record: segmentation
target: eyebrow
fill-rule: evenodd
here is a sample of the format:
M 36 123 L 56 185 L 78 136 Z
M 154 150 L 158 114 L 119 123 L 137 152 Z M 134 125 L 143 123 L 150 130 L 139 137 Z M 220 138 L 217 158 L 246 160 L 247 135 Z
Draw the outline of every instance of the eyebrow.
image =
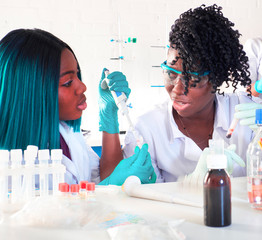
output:
M 73 71 L 69 71 L 63 72 L 61 75 L 60 73 L 60 78 L 68 74 L 74 74 L 76 72 L 72 70 Z

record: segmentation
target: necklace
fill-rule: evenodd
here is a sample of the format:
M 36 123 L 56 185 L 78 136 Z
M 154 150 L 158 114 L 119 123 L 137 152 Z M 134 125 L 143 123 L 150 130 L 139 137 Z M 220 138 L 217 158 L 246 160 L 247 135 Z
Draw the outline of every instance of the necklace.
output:
M 213 129 L 213 124 L 212 127 L 207 137 L 206 137 L 200 141 L 196 142 L 194 142 L 198 145 L 202 144 L 203 143 L 209 139 L 213 138 L 212 137 Z M 191 138 L 193 140 L 192 136 L 190 135 L 188 131 L 183 122 L 178 113 L 177 114 L 178 118 L 182 126 L 185 131 L 187 137 Z M 214 119 L 214 116 L 213 117 Z

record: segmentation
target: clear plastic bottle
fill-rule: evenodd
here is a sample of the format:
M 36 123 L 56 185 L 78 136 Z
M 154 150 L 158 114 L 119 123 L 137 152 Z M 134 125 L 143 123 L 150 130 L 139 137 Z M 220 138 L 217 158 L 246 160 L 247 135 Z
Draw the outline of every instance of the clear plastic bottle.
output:
M 247 151 L 247 182 L 248 196 L 251 207 L 262 210 L 262 109 L 257 109 L 256 112 L 256 124 L 258 125 L 258 129 L 255 136 L 249 145 Z
M 204 223 L 206 226 L 217 227 L 222 227 L 227 226 L 231 224 L 231 183 L 230 178 L 228 174 L 225 170 L 227 166 L 227 158 L 223 153 L 224 143 L 222 139 L 222 141 L 218 140 L 219 141 L 213 141 L 211 145 L 209 142 L 210 149 L 210 153 L 207 159 L 207 165 L 208 171 L 204 179 Z

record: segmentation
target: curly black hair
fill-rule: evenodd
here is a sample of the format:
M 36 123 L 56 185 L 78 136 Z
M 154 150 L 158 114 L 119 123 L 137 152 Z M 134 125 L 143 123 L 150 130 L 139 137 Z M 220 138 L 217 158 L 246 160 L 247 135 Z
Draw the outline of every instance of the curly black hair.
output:
M 238 82 L 242 86 L 247 87 L 248 95 L 251 95 L 250 88 L 251 81 L 249 77 L 250 74 L 248 70 L 248 58 L 243 50 L 243 46 L 239 42 L 240 33 L 232 28 L 235 25 L 225 17 L 221 11 L 223 9 L 215 4 L 207 7 L 204 5 L 194 9 L 190 9 L 182 14 L 180 16 L 174 23 L 169 34 L 170 47 L 174 48 L 178 51 L 179 55 L 183 62 L 183 74 L 187 75 L 187 71 L 203 73 L 210 70 L 209 79 L 213 86 L 213 91 L 221 94 L 225 94 L 219 88 L 225 81 L 228 88 L 230 81 L 236 91 Z M 185 93 L 186 95 L 188 91 L 188 82 L 186 82 Z

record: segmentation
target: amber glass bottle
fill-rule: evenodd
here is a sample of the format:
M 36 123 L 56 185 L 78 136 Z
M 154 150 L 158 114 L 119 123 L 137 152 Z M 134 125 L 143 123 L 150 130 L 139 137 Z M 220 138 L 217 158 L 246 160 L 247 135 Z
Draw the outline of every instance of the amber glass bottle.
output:
M 221 154 L 216 154 L 212 155 L 208 155 L 207 162 L 208 171 L 204 179 L 204 224 L 208 226 L 215 227 L 222 227 L 227 226 L 231 224 L 231 183 L 230 178 L 228 174 L 225 169 L 227 165 L 227 159 L 225 155 Z

